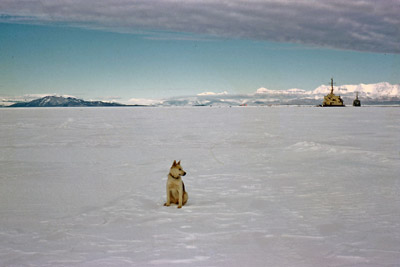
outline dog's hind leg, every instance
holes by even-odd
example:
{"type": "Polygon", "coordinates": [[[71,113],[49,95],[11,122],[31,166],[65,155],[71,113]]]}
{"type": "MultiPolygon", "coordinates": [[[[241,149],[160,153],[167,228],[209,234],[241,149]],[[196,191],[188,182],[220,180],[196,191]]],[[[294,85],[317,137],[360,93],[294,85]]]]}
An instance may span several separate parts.
{"type": "Polygon", "coordinates": [[[188,200],[188,196],[187,192],[184,192],[183,197],[183,205],[185,205],[186,204],[188,200]]]}

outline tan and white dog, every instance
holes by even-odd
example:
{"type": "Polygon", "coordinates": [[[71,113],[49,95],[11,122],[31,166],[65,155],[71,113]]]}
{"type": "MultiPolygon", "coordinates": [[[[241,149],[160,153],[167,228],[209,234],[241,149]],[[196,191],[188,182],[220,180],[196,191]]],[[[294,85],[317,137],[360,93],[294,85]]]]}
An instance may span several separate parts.
{"type": "Polygon", "coordinates": [[[185,192],[185,187],[181,177],[186,175],[186,173],[182,168],[180,164],[180,160],[178,163],[174,160],[173,164],[170,169],[166,186],[167,200],[164,206],[170,206],[171,203],[176,204],[178,204],[178,208],[182,208],[183,205],[185,205],[188,199],[188,195],[186,191],[185,192]]]}

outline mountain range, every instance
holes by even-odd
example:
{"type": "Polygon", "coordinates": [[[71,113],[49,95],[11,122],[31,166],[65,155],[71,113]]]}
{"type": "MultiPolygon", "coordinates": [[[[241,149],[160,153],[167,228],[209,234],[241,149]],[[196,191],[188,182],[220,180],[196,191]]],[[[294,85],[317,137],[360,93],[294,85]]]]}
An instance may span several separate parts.
{"type": "MultiPolygon", "coordinates": [[[[251,105],[255,106],[260,105],[318,105],[322,104],[324,96],[330,93],[331,87],[328,85],[322,85],[313,90],[309,91],[295,88],[286,90],[272,90],[265,88],[259,88],[254,94],[230,94],[226,92],[220,93],[207,92],[199,94],[195,96],[181,97],[175,97],[160,101],[159,105],[193,105],[197,106],[214,105],[251,105]]],[[[346,105],[351,105],[357,93],[362,104],[373,105],[400,105],[400,84],[392,84],[385,82],[381,82],[383,83],[334,86],[334,94],[341,96],[346,105]]]]}
{"type": "MultiPolygon", "coordinates": [[[[310,91],[295,88],[286,90],[272,90],[265,88],[260,88],[251,94],[231,94],[225,91],[220,93],[206,92],[191,96],[174,97],[163,99],[131,99],[128,103],[134,105],[126,105],[113,102],[91,101],[87,101],[73,97],[53,96],[47,96],[27,102],[18,102],[8,107],[96,107],[119,106],[208,106],[212,105],[221,106],[232,106],[247,105],[251,106],[268,105],[322,105],[323,97],[329,93],[332,88],[328,85],[322,85],[310,91]]],[[[383,83],[334,86],[334,94],[340,95],[346,105],[351,105],[357,94],[357,92],[362,105],[400,105],[400,84],[391,84],[383,81],[383,83]]]]}
{"type": "Polygon", "coordinates": [[[45,96],[45,97],[33,100],[29,102],[23,102],[15,103],[9,107],[95,107],[116,106],[126,106],[118,103],[113,103],[98,101],[87,101],[80,99],[71,97],[53,96],[45,96]]]}

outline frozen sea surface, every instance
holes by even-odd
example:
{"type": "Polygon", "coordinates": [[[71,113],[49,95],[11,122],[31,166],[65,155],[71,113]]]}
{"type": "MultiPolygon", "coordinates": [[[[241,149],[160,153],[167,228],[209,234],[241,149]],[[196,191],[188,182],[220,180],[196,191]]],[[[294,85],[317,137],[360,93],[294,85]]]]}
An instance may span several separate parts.
{"type": "Polygon", "coordinates": [[[277,266],[400,266],[400,108],[367,107],[330,109],[308,107],[202,108],[78,108],[0,109],[0,266],[277,266]],[[189,195],[189,203],[180,210],[174,206],[164,207],[166,178],[174,159],[180,160],[188,174],[183,178],[189,195]]]}

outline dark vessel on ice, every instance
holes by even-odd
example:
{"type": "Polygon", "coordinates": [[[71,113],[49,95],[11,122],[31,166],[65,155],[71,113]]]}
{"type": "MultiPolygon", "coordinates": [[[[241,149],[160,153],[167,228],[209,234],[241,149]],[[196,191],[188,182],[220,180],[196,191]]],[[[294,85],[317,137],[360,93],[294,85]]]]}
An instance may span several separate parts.
{"type": "Polygon", "coordinates": [[[356,98],[353,102],[353,106],[357,107],[361,106],[361,102],[358,97],[358,92],[356,92],[356,98]]]}

